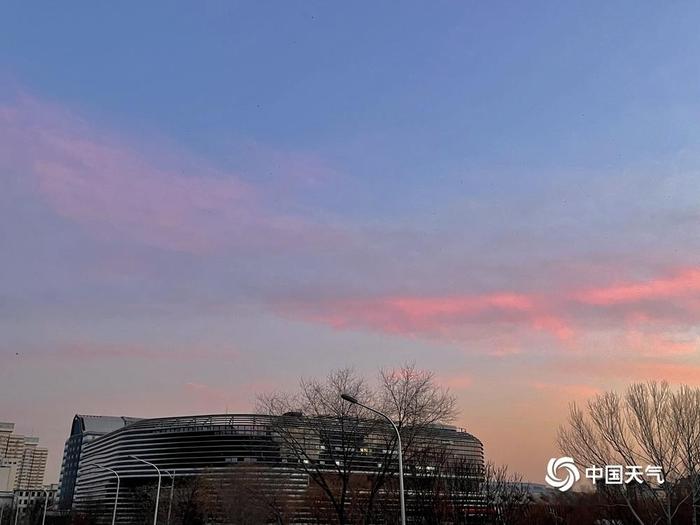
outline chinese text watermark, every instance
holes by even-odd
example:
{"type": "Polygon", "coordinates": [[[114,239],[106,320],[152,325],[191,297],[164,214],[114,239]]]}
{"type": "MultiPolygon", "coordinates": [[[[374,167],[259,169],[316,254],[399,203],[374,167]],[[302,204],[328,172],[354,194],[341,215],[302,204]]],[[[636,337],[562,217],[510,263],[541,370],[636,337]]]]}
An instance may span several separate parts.
{"type": "MultiPolygon", "coordinates": [[[[584,476],[594,484],[601,482],[607,485],[620,485],[632,483],[641,483],[652,482],[658,485],[664,484],[663,470],[660,466],[650,465],[645,466],[638,465],[610,465],[585,467],[584,476]]],[[[568,491],[582,476],[572,457],[561,457],[559,458],[551,458],[548,463],[545,481],[551,486],[563,492],[568,491]]]]}

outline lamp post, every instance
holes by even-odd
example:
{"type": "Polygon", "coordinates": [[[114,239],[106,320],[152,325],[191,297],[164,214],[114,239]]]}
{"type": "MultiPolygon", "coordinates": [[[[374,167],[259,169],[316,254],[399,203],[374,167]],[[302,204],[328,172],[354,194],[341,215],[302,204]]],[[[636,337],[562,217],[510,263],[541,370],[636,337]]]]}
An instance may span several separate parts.
{"type": "Polygon", "coordinates": [[[146,464],[154,468],[157,472],[158,477],[158,481],[156,497],[154,515],[153,525],[157,525],[158,510],[160,493],[161,486],[161,482],[162,478],[160,469],[154,464],[138,457],[133,455],[129,456],[138,461],[146,464]]]}
{"type": "Polygon", "coordinates": [[[49,492],[48,491],[44,489],[43,491],[45,496],[45,501],[43,510],[42,521],[42,525],[45,525],[46,514],[47,510],[49,492]]]}
{"type": "Polygon", "coordinates": [[[101,469],[113,473],[116,477],[117,481],[115,499],[113,509],[112,521],[112,525],[115,525],[116,521],[116,516],[117,510],[118,500],[120,489],[120,477],[116,470],[96,463],[92,463],[87,465],[89,467],[93,467],[101,469]]]}
{"type": "Polygon", "coordinates": [[[404,494],[403,464],[402,459],[402,446],[400,433],[398,428],[394,422],[385,414],[375,409],[361,403],[354,397],[348,394],[341,394],[341,398],[350,403],[355,404],[380,416],[388,421],[396,433],[397,438],[398,454],[399,478],[399,494],[400,500],[401,522],[402,525],[406,525],[405,505],[404,494]]]}
{"type": "Polygon", "coordinates": [[[171,482],[169,502],[168,509],[166,525],[170,525],[171,514],[173,499],[174,488],[175,474],[176,470],[174,469],[170,471],[165,470],[166,474],[171,477],[171,482]]]}

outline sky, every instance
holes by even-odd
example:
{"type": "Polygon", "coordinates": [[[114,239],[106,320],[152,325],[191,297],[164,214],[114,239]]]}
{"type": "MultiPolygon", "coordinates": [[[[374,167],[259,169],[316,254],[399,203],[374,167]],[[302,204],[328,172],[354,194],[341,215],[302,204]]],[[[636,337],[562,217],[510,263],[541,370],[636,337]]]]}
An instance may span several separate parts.
{"type": "Polygon", "coordinates": [[[688,2],[260,2],[8,3],[0,7],[0,420],[14,421],[19,432],[36,434],[50,450],[46,481],[57,481],[63,446],[74,413],[146,417],[253,410],[256,393],[292,389],[301,377],[321,377],[333,368],[350,366],[371,377],[377,369],[411,362],[430,371],[458,397],[458,424],[483,440],[487,458],[541,483],[548,458],[558,455],[556,433],[572,401],[583,402],[594,393],[652,379],[700,385],[700,61],[699,4],[688,2]]]}

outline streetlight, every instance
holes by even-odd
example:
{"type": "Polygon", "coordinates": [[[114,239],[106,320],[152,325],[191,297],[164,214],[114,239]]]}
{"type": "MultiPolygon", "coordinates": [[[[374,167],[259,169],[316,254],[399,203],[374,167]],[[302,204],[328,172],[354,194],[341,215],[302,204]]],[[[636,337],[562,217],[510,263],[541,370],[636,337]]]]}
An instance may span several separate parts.
{"type": "Polygon", "coordinates": [[[157,472],[158,477],[158,481],[156,497],[154,515],[153,525],[157,525],[158,510],[161,485],[161,472],[159,468],[154,464],[131,454],[129,457],[153,467],[157,472]]]}
{"type": "Polygon", "coordinates": [[[175,474],[176,470],[174,469],[171,471],[173,472],[165,470],[166,473],[171,479],[170,495],[169,500],[168,511],[166,524],[169,525],[170,523],[171,514],[173,498],[174,488],[175,474]]]}
{"type": "Polygon", "coordinates": [[[402,450],[401,438],[399,430],[395,423],[385,414],[375,409],[361,403],[354,397],[348,394],[345,393],[341,394],[341,398],[353,404],[355,404],[368,410],[382,417],[388,421],[396,433],[397,438],[398,452],[399,480],[399,490],[401,517],[401,524],[406,525],[404,490],[402,450]]]}
{"type": "Polygon", "coordinates": [[[91,467],[95,467],[113,473],[116,477],[117,481],[115,499],[113,508],[112,525],[115,525],[116,521],[116,516],[118,500],[120,488],[120,477],[116,470],[96,463],[92,463],[85,466],[91,467]]]}
{"type": "Polygon", "coordinates": [[[45,497],[45,501],[42,518],[42,525],[45,525],[45,521],[47,509],[49,493],[48,490],[43,490],[45,497]]]}

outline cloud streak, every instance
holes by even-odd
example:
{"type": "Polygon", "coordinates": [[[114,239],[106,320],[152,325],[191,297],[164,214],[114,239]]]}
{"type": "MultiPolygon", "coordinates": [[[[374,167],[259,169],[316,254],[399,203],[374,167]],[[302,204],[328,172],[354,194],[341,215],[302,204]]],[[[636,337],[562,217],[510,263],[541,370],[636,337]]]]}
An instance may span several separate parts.
{"type": "MultiPolygon", "coordinates": [[[[395,295],[329,299],[284,301],[279,304],[279,309],[287,315],[345,330],[367,330],[409,337],[418,337],[465,343],[474,340],[477,335],[506,329],[549,334],[555,343],[582,348],[591,343],[591,337],[599,333],[616,332],[622,334],[615,341],[622,348],[640,353],[661,354],[668,356],[693,354],[699,349],[695,337],[677,335],[691,329],[700,319],[700,269],[686,268],[642,281],[632,281],[574,290],[523,293],[510,290],[490,294],[427,296],[399,296],[395,295]]],[[[489,354],[501,356],[519,353],[520,347],[505,345],[512,351],[502,352],[491,349],[489,354]]]]}
{"type": "Polygon", "coordinates": [[[424,296],[392,296],[357,299],[322,300],[311,302],[287,302],[280,305],[281,310],[305,319],[326,324],[338,329],[364,329],[415,337],[423,336],[448,339],[459,339],[458,332],[466,326],[486,325],[493,326],[501,324],[529,327],[534,330],[547,332],[562,340],[573,338],[574,331],[567,321],[545,310],[537,297],[507,292],[503,293],[476,295],[424,296]]]}
{"type": "MultiPolygon", "coordinates": [[[[96,238],[139,243],[160,249],[197,254],[204,254],[234,246],[251,250],[327,241],[333,236],[329,230],[296,216],[272,211],[268,205],[266,195],[237,173],[218,169],[202,159],[189,157],[173,150],[148,148],[92,126],[74,114],[27,96],[20,96],[16,103],[0,106],[0,167],[5,171],[21,172],[34,178],[34,186],[47,204],[62,217],[80,224],[96,238]]],[[[323,164],[309,156],[293,155],[290,159],[289,169],[300,178],[306,164],[314,178],[321,177],[323,164]]],[[[284,164],[285,155],[278,153],[278,164],[284,164]]]]}
{"type": "Polygon", "coordinates": [[[639,304],[649,301],[658,300],[675,299],[683,297],[692,297],[697,299],[700,295],[700,268],[690,268],[681,270],[670,276],[658,277],[640,282],[630,282],[610,285],[583,291],[575,296],[580,302],[597,306],[607,306],[623,304],[639,304]]]}

